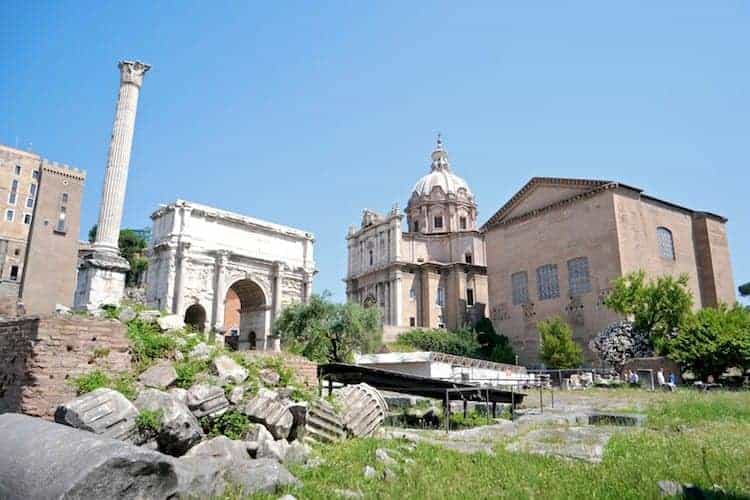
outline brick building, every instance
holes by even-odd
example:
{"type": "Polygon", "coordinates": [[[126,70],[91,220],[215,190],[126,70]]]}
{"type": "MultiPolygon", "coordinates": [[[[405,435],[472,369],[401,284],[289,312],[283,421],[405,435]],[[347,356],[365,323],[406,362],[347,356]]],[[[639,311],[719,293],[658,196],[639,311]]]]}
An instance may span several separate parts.
{"type": "Polygon", "coordinates": [[[562,315],[573,328],[575,340],[582,346],[588,359],[594,359],[588,348],[588,341],[599,331],[619,318],[601,304],[614,278],[642,268],[650,278],[687,273],[695,307],[710,307],[722,302],[732,303],[736,300],[725,227],[726,219],[711,213],[692,210],[645,194],[641,189],[615,182],[597,180],[533,178],[484,224],[490,304],[489,314],[497,330],[509,336],[522,363],[538,363],[539,338],[536,323],[553,315],[562,315]]]}

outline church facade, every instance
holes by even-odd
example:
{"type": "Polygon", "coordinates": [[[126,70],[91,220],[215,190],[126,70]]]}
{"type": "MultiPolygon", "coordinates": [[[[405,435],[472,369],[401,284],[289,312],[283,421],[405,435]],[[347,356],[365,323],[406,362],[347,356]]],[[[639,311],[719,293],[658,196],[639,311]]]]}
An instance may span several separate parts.
{"type": "Polygon", "coordinates": [[[416,327],[453,329],[473,324],[486,314],[487,294],[487,274],[484,241],[477,227],[477,203],[466,181],[452,172],[443,142],[439,139],[431,157],[430,171],[414,185],[404,214],[395,207],[386,215],[365,209],[359,228],[351,227],[347,236],[348,265],[346,281],[347,301],[380,308],[385,341],[394,341],[400,332],[416,327]]]}

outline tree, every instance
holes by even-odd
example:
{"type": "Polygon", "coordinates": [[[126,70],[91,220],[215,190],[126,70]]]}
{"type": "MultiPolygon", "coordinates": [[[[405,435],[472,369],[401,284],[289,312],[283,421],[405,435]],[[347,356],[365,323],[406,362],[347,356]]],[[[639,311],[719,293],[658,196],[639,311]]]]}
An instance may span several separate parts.
{"type": "Polygon", "coordinates": [[[646,283],[644,271],[637,271],[614,280],[612,289],[603,303],[612,311],[628,316],[632,316],[635,330],[649,333],[654,351],[659,354],[664,354],[669,340],[678,330],[683,321],[689,316],[693,301],[692,296],[687,286],[689,277],[684,273],[676,279],[671,276],[661,276],[646,283]]]}
{"type": "Polygon", "coordinates": [[[730,308],[725,305],[715,308],[704,308],[689,316],[680,332],[669,344],[669,357],[680,364],[685,370],[689,370],[702,379],[711,374],[716,379],[729,368],[734,367],[745,369],[750,368],[750,311],[738,304],[730,308]]]}
{"type": "Polygon", "coordinates": [[[750,282],[744,284],[739,286],[739,291],[740,293],[743,297],[750,296],[750,282]]]}
{"type": "Polygon", "coordinates": [[[350,362],[355,351],[372,352],[380,345],[382,333],[378,308],[364,308],[356,303],[338,304],[330,302],[328,293],[323,295],[313,295],[307,304],[296,304],[284,309],[274,324],[274,333],[280,336],[287,349],[300,354],[314,361],[323,362],[350,362]]]}
{"type": "MultiPolygon", "coordinates": [[[[126,274],[126,285],[133,286],[137,284],[139,277],[148,269],[148,261],[143,257],[143,253],[147,246],[145,239],[140,236],[134,231],[130,229],[122,229],[119,234],[118,245],[121,256],[127,260],[130,266],[130,270],[126,274]]],[[[96,224],[90,228],[88,235],[89,242],[93,243],[96,239],[98,225],[96,224]]]]}
{"type": "Polygon", "coordinates": [[[572,340],[572,331],[569,325],[558,315],[547,320],[538,323],[537,328],[541,336],[540,357],[549,367],[558,369],[573,368],[578,367],[582,361],[582,349],[572,340]]]}
{"type": "Polygon", "coordinates": [[[97,230],[98,228],[98,224],[94,224],[90,229],[88,233],[88,240],[90,243],[94,243],[96,239],[97,230]]]}
{"type": "Polygon", "coordinates": [[[477,334],[477,339],[480,346],[479,352],[482,358],[496,362],[503,363],[515,363],[515,353],[507,336],[501,334],[497,334],[490,319],[485,317],[478,321],[475,327],[477,334]]]}

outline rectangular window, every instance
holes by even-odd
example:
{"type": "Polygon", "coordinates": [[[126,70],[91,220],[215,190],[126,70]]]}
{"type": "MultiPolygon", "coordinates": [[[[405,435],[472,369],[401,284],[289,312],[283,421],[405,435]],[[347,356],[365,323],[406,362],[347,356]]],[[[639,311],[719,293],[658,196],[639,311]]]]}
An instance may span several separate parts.
{"type": "Polygon", "coordinates": [[[39,178],[39,172],[38,170],[34,170],[32,173],[32,176],[34,180],[38,180],[39,178]]]}
{"type": "Polygon", "coordinates": [[[576,296],[591,292],[591,286],[590,282],[588,261],[587,257],[581,257],[579,258],[572,259],[567,262],[568,272],[569,292],[571,296],[576,296]]]}
{"type": "Polygon", "coordinates": [[[18,277],[19,267],[16,265],[12,265],[14,266],[11,266],[10,276],[10,280],[13,281],[17,281],[18,277]]]}
{"type": "Polygon", "coordinates": [[[473,306],[474,304],[474,294],[473,289],[468,289],[466,290],[467,298],[467,305],[469,306],[473,306]]]}
{"type": "Polygon", "coordinates": [[[6,221],[11,222],[14,220],[14,210],[10,209],[9,209],[7,210],[6,211],[6,215],[5,217],[6,221]]]}
{"type": "Polygon", "coordinates": [[[466,253],[465,256],[465,262],[468,264],[472,264],[473,259],[471,253],[466,253]]]}
{"type": "Polygon", "coordinates": [[[24,214],[24,224],[28,225],[30,224],[32,219],[32,215],[28,213],[24,214]]]}
{"type": "Polygon", "coordinates": [[[542,300],[546,300],[560,297],[559,283],[557,265],[555,264],[549,264],[537,268],[537,279],[539,299],[542,300]]]}
{"type": "Polygon", "coordinates": [[[35,196],[36,192],[37,185],[35,184],[30,184],[29,193],[30,196],[35,196]]]}
{"type": "Polygon", "coordinates": [[[11,191],[9,194],[8,203],[12,205],[15,205],[17,196],[17,192],[15,191],[11,191]]]}
{"type": "Polygon", "coordinates": [[[409,319],[410,327],[415,327],[416,325],[416,321],[414,317],[410,317],[409,319]]]}
{"type": "Polygon", "coordinates": [[[19,184],[18,180],[14,179],[11,184],[8,200],[8,203],[13,205],[16,203],[17,195],[18,188],[19,184]]]}
{"type": "Polygon", "coordinates": [[[68,193],[62,193],[62,203],[67,203],[68,201],[68,193]]]}
{"type": "Polygon", "coordinates": [[[435,216],[434,219],[434,227],[435,229],[439,229],[443,227],[443,217],[441,216],[435,216]]]}
{"type": "Polygon", "coordinates": [[[28,197],[26,201],[26,208],[33,208],[34,204],[34,198],[32,197],[28,197]]]}
{"type": "Polygon", "coordinates": [[[21,173],[22,167],[20,165],[16,165],[15,168],[15,175],[20,175],[21,173]]]}
{"type": "Polygon", "coordinates": [[[459,220],[460,224],[460,229],[464,230],[467,229],[467,221],[466,217],[461,216],[459,220]]]}
{"type": "Polygon", "coordinates": [[[513,304],[516,305],[526,304],[528,301],[528,277],[525,271],[515,273],[511,275],[512,286],[512,290],[513,304]]]}
{"type": "Polygon", "coordinates": [[[416,292],[414,288],[410,288],[409,295],[410,300],[415,300],[416,296],[416,292]]]}
{"type": "Polygon", "coordinates": [[[445,289],[442,287],[438,287],[437,292],[436,302],[438,306],[443,307],[445,304],[445,289]]]}
{"type": "Polygon", "coordinates": [[[66,220],[66,207],[61,205],[57,224],[54,231],[58,232],[63,233],[66,231],[65,218],[66,220]]]}

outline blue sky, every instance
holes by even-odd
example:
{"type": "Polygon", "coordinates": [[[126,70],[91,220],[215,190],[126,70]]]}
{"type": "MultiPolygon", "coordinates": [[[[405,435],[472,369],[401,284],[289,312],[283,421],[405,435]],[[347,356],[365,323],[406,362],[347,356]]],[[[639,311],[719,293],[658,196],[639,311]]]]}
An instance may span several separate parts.
{"type": "Polygon", "coordinates": [[[143,228],[158,203],[185,198],[308,230],[316,233],[317,291],[328,289],[343,300],[347,226],[359,223],[363,207],[386,211],[395,201],[404,207],[414,182],[427,171],[436,133],[442,131],[455,171],[467,179],[478,199],[481,223],[532,176],[585,177],[619,180],[676,203],[728,216],[728,229],[735,282],[750,281],[749,167],[750,123],[750,7],[744,2],[534,2],[428,2],[55,2],[6,0],[0,4],[0,143],[32,148],[46,157],[88,170],[82,219],[83,235],[96,220],[118,82],[118,59],[139,59],[152,64],[141,95],[123,225],[143,228]]]}

